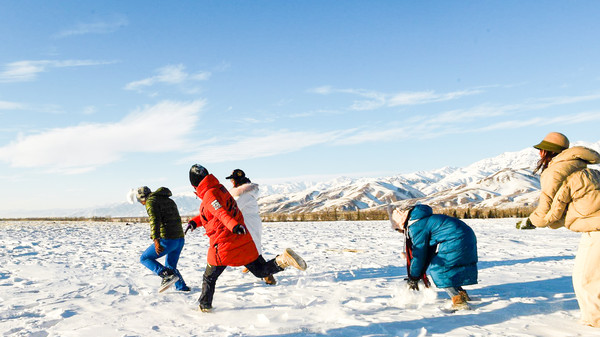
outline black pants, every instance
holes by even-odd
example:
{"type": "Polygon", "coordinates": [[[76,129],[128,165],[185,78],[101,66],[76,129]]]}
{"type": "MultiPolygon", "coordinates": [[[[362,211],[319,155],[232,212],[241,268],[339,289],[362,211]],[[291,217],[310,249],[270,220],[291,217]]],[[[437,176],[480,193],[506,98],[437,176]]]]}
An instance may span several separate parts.
{"type": "MultiPolygon", "coordinates": [[[[228,266],[213,266],[208,263],[203,277],[202,292],[199,301],[201,308],[208,308],[212,307],[212,303],[215,290],[216,282],[218,278],[226,268],[228,266]]],[[[256,260],[244,266],[255,276],[261,278],[277,273],[283,270],[283,268],[279,267],[274,259],[266,262],[261,254],[256,260]]]]}

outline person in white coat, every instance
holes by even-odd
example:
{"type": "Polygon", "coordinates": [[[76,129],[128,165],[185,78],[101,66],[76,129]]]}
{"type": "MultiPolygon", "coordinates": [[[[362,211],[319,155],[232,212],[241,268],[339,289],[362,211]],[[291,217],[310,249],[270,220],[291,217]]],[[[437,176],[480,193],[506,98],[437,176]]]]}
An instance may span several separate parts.
{"type": "MultiPolygon", "coordinates": [[[[244,171],[240,169],[235,169],[230,176],[226,177],[233,184],[233,188],[228,191],[236,201],[237,204],[243,215],[246,226],[254,241],[259,254],[259,258],[262,258],[262,246],[261,242],[262,236],[262,221],[259,212],[259,208],[257,200],[259,193],[259,188],[258,184],[252,183],[246,176],[244,171]]],[[[265,283],[272,285],[276,285],[276,280],[272,274],[264,278],[265,283]]]]}

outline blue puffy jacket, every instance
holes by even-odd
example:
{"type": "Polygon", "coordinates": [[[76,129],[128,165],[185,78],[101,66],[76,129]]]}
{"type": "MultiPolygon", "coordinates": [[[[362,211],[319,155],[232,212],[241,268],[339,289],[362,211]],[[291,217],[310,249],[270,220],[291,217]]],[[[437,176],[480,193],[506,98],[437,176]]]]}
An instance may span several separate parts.
{"type": "Polygon", "coordinates": [[[477,254],[476,236],[471,228],[460,220],[446,215],[434,214],[430,206],[424,205],[416,205],[410,214],[408,230],[409,237],[412,241],[412,250],[413,256],[410,266],[410,277],[418,278],[429,268],[429,272],[435,284],[439,288],[456,287],[465,285],[476,284],[478,275],[477,264],[478,259],[477,254]]]}

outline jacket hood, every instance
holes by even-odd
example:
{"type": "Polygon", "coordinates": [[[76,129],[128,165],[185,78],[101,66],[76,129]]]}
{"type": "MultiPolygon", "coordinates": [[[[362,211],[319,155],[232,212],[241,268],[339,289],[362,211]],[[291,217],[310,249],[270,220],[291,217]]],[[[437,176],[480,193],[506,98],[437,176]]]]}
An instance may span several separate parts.
{"type": "Polygon", "coordinates": [[[243,194],[254,192],[257,193],[259,188],[259,185],[255,183],[246,183],[236,187],[232,188],[229,192],[233,197],[237,197],[243,194]]]}
{"type": "Polygon", "coordinates": [[[413,210],[411,211],[409,220],[418,220],[427,217],[431,216],[433,213],[433,211],[431,207],[427,205],[419,204],[414,206],[413,210]]]}
{"type": "Polygon", "coordinates": [[[575,146],[570,148],[563,151],[554,158],[551,162],[555,163],[558,162],[573,160],[582,160],[590,164],[595,164],[600,163],[600,154],[594,150],[581,146],[575,146]]]}
{"type": "Polygon", "coordinates": [[[163,196],[168,197],[172,196],[172,193],[168,188],[164,187],[160,187],[155,191],[150,194],[150,196],[163,196]]]}
{"type": "Polygon", "coordinates": [[[209,174],[200,182],[196,189],[196,195],[202,200],[204,196],[207,191],[212,188],[216,187],[220,185],[220,183],[218,180],[213,174],[209,174]]]}

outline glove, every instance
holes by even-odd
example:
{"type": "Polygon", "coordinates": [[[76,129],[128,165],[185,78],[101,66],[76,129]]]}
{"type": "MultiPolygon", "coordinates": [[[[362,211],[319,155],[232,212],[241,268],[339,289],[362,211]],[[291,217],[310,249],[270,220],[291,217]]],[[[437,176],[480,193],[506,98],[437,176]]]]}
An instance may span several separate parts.
{"type": "Polygon", "coordinates": [[[519,229],[534,229],[536,228],[531,222],[529,218],[525,219],[527,220],[522,220],[518,222],[517,221],[516,228],[519,229]]]}
{"type": "Polygon", "coordinates": [[[237,224],[233,229],[232,231],[233,233],[238,235],[242,235],[246,234],[246,230],[244,226],[240,224],[237,224]]]}
{"type": "Polygon", "coordinates": [[[197,224],[192,220],[191,219],[188,223],[188,224],[184,233],[184,235],[188,233],[186,232],[191,229],[191,231],[193,231],[197,228],[197,224]]]}
{"type": "Polygon", "coordinates": [[[418,291],[419,289],[418,284],[419,280],[418,278],[414,278],[409,276],[407,282],[408,287],[411,291],[412,290],[418,291]]]}
{"type": "Polygon", "coordinates": [[[156,253],[159,255],[164,251],[164,249],[160,244],[160,240],[158,239],[154,239],[154,245],[156,253]]]}

